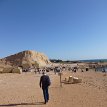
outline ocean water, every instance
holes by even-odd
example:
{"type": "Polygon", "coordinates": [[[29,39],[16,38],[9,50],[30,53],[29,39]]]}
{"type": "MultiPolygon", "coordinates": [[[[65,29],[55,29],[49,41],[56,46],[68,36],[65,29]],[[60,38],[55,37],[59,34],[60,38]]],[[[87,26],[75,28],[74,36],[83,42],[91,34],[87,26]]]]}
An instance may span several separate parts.
{"type": "Polygon", "coordinates": [[[91,59],[89,60],[78,60],[81,62],[107,62],[107,59],[91,59]]]}

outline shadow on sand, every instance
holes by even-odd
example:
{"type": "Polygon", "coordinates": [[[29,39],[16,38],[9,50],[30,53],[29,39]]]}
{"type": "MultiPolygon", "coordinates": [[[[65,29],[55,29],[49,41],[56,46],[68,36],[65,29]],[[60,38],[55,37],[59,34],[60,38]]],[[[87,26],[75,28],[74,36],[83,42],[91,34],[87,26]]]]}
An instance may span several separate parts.
{"type": "Polygon", "coordinates": [[[0,105],[0,107],[5,107],[8,106],[6,107],[10,106],[10,107],[14,106],[23,105],[27,105],[25,106],[30,105],[44,105],[44,102],[38,102],[34,103],[25,103],[13,104],[4,104],[0,105]]]}

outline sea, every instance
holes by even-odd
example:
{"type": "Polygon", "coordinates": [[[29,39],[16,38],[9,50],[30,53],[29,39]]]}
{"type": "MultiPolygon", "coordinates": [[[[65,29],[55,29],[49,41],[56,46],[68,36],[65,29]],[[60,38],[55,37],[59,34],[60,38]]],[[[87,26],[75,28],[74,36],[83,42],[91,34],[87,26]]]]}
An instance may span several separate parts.
{"type": "Polygon", "coordinates": [[[81,62],[107,62],[107,59],[91,59],[89,60],[78,60],[81,62]]]}

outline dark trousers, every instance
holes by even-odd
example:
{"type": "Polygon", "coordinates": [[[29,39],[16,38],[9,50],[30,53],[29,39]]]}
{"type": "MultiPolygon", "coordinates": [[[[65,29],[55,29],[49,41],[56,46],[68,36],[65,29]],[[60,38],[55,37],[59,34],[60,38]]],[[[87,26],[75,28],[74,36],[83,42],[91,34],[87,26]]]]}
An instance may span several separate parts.
{"type": "Polygon", "coordinates": [[[48,102],[49,98],[48,87],[44,88],[41,89],[43,89],[43,93],[45,102],[48,102]]]}

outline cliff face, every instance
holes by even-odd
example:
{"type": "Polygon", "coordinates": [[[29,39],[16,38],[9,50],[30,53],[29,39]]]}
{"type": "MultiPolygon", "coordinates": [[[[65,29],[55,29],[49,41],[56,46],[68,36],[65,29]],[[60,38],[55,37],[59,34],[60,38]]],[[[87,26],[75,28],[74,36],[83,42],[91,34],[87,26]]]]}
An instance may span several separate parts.
{"type": "Polygon", "coordinates": [[[29,67],[33,66],[40,67],[45,66],[51,63],[48,59],[48,57],[44,55],[45,54],[38,52],[29,50],[27,51],[19,52],[19,53],[6,57],[0,60],[3,60],[7,63],[11,64],[13,66],[18,66],[29,67]]]}

